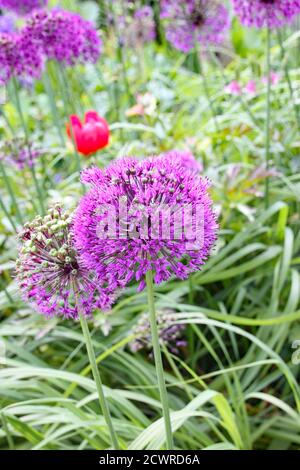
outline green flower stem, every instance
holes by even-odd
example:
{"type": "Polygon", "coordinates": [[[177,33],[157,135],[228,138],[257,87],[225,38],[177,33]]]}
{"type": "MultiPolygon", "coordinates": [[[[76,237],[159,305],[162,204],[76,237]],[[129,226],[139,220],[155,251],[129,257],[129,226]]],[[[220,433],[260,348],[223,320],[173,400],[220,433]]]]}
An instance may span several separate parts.
{"type": "Polygon", "coordinates": [[[17,233],[17,228],[13,219],[7,210],[5,205],[3,201],[2,202],[2,198],[0,195],[0,206],[2,209],[4,213],[8,219],[14,231],[17,233]]]}
{"type": "MultiPolygon", "coordinates": [[[[67,78],[66,77],[64,68],[59,63],[58,69],[60,77],[61,78],[60,83],[62,87],[62,95],[64,103],[66,108],[67,114],[72,114],[77,111],[74,109],[74,105],[71,98],[68,86],[67,78]]],[[[79,154],[77,150],[76,142],[75,137],[73,132],[73,128],[70,123],[70,133],[72,142],[74,149],[75,159],[76,157],[77,170],[80,174],[82,168],[81,167],[81,162],[79,154]]]]}
{"type": "Polygon", "coordinates": [[[16,103],[18,113],[20,118],[24,133],[26,145],[30,156],[32,161],[32,165],[30,165],[30,169],[33,179],[37,194],[42,215],[45,214],[44,200],[44,196],[42,191],[39,185],[33,161],[30,144],[28,131],[23,114],[16,81],[14,77],[12,80],[16,103]]]}
{"type": "MultiPolygon", "coordinates": [[[[0,168],[6,187],[8,192],[11,199],[12,204],[15,208],[16,212],[16,217],[20,225],[23,225],[23,220],[21,212],[19,208],[17,200],[14,193],[14,190],[11,185],[10,180],[6,173],[5,167],[0,158],[0,168]]],[[[15,224],[14,224],[5,207],[5,204],[4,204],[1,199],[1,205],[5,213],[9,219],[15,230],[15,224]]]]}
{"type": "MultiPolygon", "coordinates": [[[[270,41],[271,37],[270,30],[268,27],[267,32],[267,36],[266,59],[266,64],[267,84],[266,107],[266,112],[265,135],[265,158],[266,170],[270,169],[269,168],[270,158],[270,98],[271,92],[270,61],[270,41]]],[[[269,204],[269,178],[266,178],[265,183],[265,207],[268,208],[269,204]]]]}
{"type": "Polygon", "coordinates": [[[146,280],[148,299],[148,303],[150,319],[151,331],[155,363],[157,377],[160,394],[161,402],[163,411],[163,415],[165,426],[167,449],[171,451],[174,447],[171,424],[167,392],[164,376],[163,366],[161,353],[160,348],[158,330],[155,310],[154,297],[153,278],[153,274],[151,270],[146,273],[146,280]]]}
{"type": "Polygon", "coordinates": [[[156,28],[156,40],[158,44],[165,44],[165,39],[164,35],[163,30],[160,19],[160,9],[161,11],[160,5],[160,1],[158,0],[153,0],[153,7],[154,17],[156,28]]]}
{"type": "Polygon", "coordinates": [[[60,140],[62,146],[65,146],[65,141],[64,136],[62,132],[62,126],[60,117],[55,98],[55,95],[52,84],[48,69],[47,69],[44,75],[44,84],[45,88],[48,98],[52,116],[53,122],[54,125],[57,130],[57,133],[60,140]]]}
{"type": "Polygon", "coordinates": [[[197,40],[195,40],[195,48],[196,65],[197,71],[200,75],[202,79],[204,93],[208,102],[211,113],[214,123],[216,132],[220,131],[213,103],[213,101],[211,98],[206,78],[204,71],[202,62],[201,57],[201,53],[199,45],[197,40]]]}
{"type": "Polygon", "coordinates": [[[290,77],[289,68],[287,63],[285,63],[285,52],[282,39],[281,31],[278,29],[277,33],[278,37],[278,40],[280,48],[281,54],[281,59],[284,64],[284,69],[285,73],[286,81],[288,85],[290,95],[293,105],[296,119],[298,127],[299,132],[300,130],[300,116],[299,109],[296,103],[292,86],[292,82],[290,77]]]}
{"type": "MultiPolygon", "coordinates": [[[[114,449],[117,450],[120,448],[116,434],[114,430],[110,413],[108,405],[104,394],[102,382],[98,368],[97,364],[94,350],[92,345],[92,341],[86,318],[84,315],[80,315],[80,322],[87,350],[91,368],[96,385],[99,401],[100,406],[106,423],[110,434],[112,444],[114,449]]],[[[77,293],[75,293],[75,297],[78,306],[77,293]]]]}

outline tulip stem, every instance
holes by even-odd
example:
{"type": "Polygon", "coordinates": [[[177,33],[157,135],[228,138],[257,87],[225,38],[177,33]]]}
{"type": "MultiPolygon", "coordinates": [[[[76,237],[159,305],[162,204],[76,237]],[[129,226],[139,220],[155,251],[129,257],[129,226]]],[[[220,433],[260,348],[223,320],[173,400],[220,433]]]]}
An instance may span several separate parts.
{"type": "Polygon", "coordinates": [[[169,408],[168,401],[167,390],[164,375],[162,359],[159,341],[159,337],[156,317],[155,308],[154,298],[153,275],[152,271],[147,271],[146,276],[146,282],[148,298],[148,303],[150,319],[151,331],[155,363],[158,384],[159,388],[165,426],[166,439],[167,449],[172,450],[174,446],[169,408]]]}
{"type": "MultiPolygon", "coordinates": [[[[266,172],[269,168],[270,152],[270,102],[271,88],[270,65],[270,41],[271,37],[270,32],[270,28],[267,28],[267,33],[266,56],[266,66],[267,82],[266,105],[266,112],[265,135],[265,156],[266,172]]],[[[265,207],[268,208],[269,204],[269,178],[266,178],[265,183],[265,207]]]]}

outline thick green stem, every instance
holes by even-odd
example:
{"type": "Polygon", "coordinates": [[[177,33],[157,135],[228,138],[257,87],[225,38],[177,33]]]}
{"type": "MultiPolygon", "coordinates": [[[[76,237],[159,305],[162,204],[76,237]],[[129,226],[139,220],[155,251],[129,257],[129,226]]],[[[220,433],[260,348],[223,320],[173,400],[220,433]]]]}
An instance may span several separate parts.
{"type": "MultiPolygon", "coordinates": [[[[266,65],[267,83],[266,106],[265,144],[265,158],[266,170],[270,169],[269,168],[270,154],[270,102],[271,88],[270,65],[270,30],[268,27],[267,32],[267,36],[266,59],[266,65]]],[[[269,178],[267,177],[265,181],[265,207],[268,208],[269,204],[269,178]]]]}
{"type": "MultiPolygon", "coordinates": [[[[83,334],[87,350],[91,368],[96,385],[97,390],[98,394],[99,402],[104,418],[108,428],[111,439],[112,444],[115,450],[120,449],[117,437],[113,426],[111,417],[107,402],[104,394],[102,382],[96,361],[95,353],[92,345],[92,341],[89,330],[86,318],[84,315],[80,315],[80,321],[83,334]]],[[[77,295],[75,293],[75,298],[77,295]]],[[[76,300],[76,301],[78,305],[78,301],[76,300]]]]}
{"type": "Polygon", "coordinates": [[[168,402],[167,390],[165,382],[164,375],[162,359],[160,348],[158,330],[155,310],[154,297],[153,278],[153,274],[151,270],[146,273],[146,280],[148,299],[148,303],[150,319],[151,331],[153,348],[155,363],[157,377],[160,394],[161,402],[163,411],[163,415],[165,426],[167,449],[172,450],[174,446],[168,402]]]}

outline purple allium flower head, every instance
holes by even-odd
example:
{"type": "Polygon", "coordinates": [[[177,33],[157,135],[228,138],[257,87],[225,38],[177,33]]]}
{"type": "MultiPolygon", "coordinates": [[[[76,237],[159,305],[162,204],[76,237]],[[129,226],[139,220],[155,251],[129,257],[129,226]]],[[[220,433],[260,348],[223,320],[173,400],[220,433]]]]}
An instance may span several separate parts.
{"type": "Polygon", "coordinates": [[[23,33],[24,32],[18,32],[14,33],[4,33],[0,34],[0,84],[5,84],[13,77],[23,78],[25,79],[29,77],[39,78],[42,71],[44,62],[40,48],[31,36],[23,33]]]}
{"type": "Polygon", "coordinates": [[[215,0],[162,0],[161,11],[161,18],[166,20],[167,24],[166,29],[166,37],[172,44],[176,48],[186,53],[190,52],[194,47],[197,40],[200,44],[215,43],[221,43],[224,39],[224,35],[229,27],[229,16],[226,7],[215,0]]]}
{"type": "Polygon", "coordinates": [[[11,33],[15,31],[15,17],[11,14],[0,15],[0,33],[11,33]]]}
{"type": "Polygon", "coordinates": [[[195,157],[191,152],[187,151],[170,151],[163,154],[165,158],[170,160],[171,161],[176,161],[180,165],[186,170],[196,173],[202,172],[203,168],[200,162],[197,161],[195,157]]]}
{"type": "MultiPolygon", "coordinates": [[[[173,354],[179,354],[179,348],[186,346],[186,341],[182,339],[182,334],[185,329],[186,325],[182,324],[175,324],[176,318],[171,310],[166,310],[157,312],[157,322],[160,342],[164,346],[173,354]]],[[[148,313],[141,315],[136,325],[132,328],[131,332],[135,337],[129,344],[130,350],[134,353],[143,349],[147,351],[152,355],[153,351],[151,331],[150,322],[148,313]]]]}
{"type": "Polygon", "coordinates": [[[33,12],[27,19],[27,23],[22,32],[30,37],[38,44],[45,55],[49,59],[53,59],[63,63],[65,65],[73,65],[79,62],[90,62],[95,63],[98,59],[101,53],[102,43],[94,26],[92,23],[84,19],[79,15],[72,12],[59,9],[51,10],[38,10],[33,12]]]}
{"type": "Polygon", "coordinates": [[[208,256],[216,238],[217,224],[210,197],[208,193],[209,181],[185,170],[177,159],[173,161],[164,155],[156,157],[151,157],[140,161],[133,158],[125,158],[118,160],[102,171],[98,167],[83,171],[82,181],[92,185],[91,189],[81,200],[74,217],[74,241],[84,263],[88,268],[96,270],[99,275],[106,271],[111,283],[118,280],[126,284],[133,278],[140,282],[139,289],[143,289],[145,285],[144,277],[147,271],[153,270],[155,283],[160,283],[174,276],[184,279],[192,272],[200,269],[208,256]]]}
{"type": "Polygon", "coordinates": [[[102,287],[101,280],[93,273],[87,271],[82,265],[73,246],[71,231],[72,215],[69,211],[63,211],[60,205],[56,205],[48,210],[46,216],[42,217],[38,216],[31,223],[27,223],[19,236],[22,244],[16,266],[17,279],[25,301],[31,303],[36,310],[48,317],[60,316],[77,319],[80,313],[89,317],[97,307],[103,309],[110,306],[112,300],[111,293],[106,286],[102,287]],[[75,301],[74,289],[81,305],[75,301]]]}
{"type": "Polygon", "coordinates": [[[0,148],[0,158],[8,163],[8,164],[13,165],[19,170],[23,170],[27,168],[31,168],[35,163],[42,155],[42,151],[36,148],[30,144],[29,149],[24,139],[15,139],[12,141],[7,141],[2,144],[0,148]]]}
{"type": "Polygon", "coordinates": [[[295,16],[300,13],[300,0],[233,0],[234,9],[237,15],[243,24],[249,27],[264,28],[262,27],[275,28],[280,27],[292,21],[295,16]]]}
{"type": "Polygon", "coordinates": [[[21,16],[30,13],[32,10],[46,6],[48,2],[48,0],[0,0],[0,8],[4,8],[5,9],[10,10],[21,16]]]}

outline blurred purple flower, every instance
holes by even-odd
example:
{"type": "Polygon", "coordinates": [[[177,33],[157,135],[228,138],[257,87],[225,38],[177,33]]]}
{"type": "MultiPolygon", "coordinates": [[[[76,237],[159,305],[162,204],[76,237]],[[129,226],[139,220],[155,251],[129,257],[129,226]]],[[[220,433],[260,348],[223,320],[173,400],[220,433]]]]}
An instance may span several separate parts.
{"type": "Polygon", "coordinates": [[[190,171],[193,173],[197,173],[202,172],[203,168],[202,164],[197,161],[195,157],[191,152],[187,151],[178,151],[174,150],[176,151],[170,151],[163,154],[166,159],[172,161],[172,163],[175,162],[182,166],[184,170],[190,171]]]}
{"type": "Polygon", "coordinates": [[[166,37],[172,44],[176,48],[186,53],[190,52],[195,47],[195,40],[202,44],[213,43],[213,44],[223,42],[225,33],[228,29],[230,25],[228,11],[225,6],[214,0],[161,0],[161,18],[165,20],[167,24],[166,29],[166,37]]]}
{"type": "Polygon", "coordinates": [[[136,9],[133,15],[125,15],[119,16],[117,26],[121,34],[121,42],[127,46],[132,47],[140,46],[155,39],[156,35],[154,16],[152,8],[149,6],[143,6],[143,7],[136,9]]]}
{"type": "Polygon", "coordinates": [[[178,160],[174,161],[163,155],[139,161],[133,158],[124,158],[116,161],[103,171],[98,168],[93,168],[83,172],[82,181],[92,186],[89,192],[81,199],[74,218],[74,241],[84,263],[88,268],[96,271],[100,277],[103,272],[107,273],[111,283],[121,280],[125,285],[134,278],[140,282],[139,289],[143,289],[145,285],[144,277],[147,271],[154,270],[154,281],[158,284],[174,276],[183,279],[193,272],[199,270],[206,260],[215,241],[218,226],[208,191],[209,181],[184,169],[178,160]],[[191,210],[188,214],[182,210],[188,206],[191,210]],[[178,223],[181,230],[177,231],[178,223]],[[115,228],[115,234],[110,231],[115,228]]]}
{"type": "Polygon", "coordinates": [[[5,9],[10,10],[21,16],[30,13],[32,10],[46,6],[48,2],[48,0],[0,0],[0,8],[4,8],[5,9]]]}
{"type": "Polygon", "coordinates": [[[36,310],[48,317],[59,316],[76,319],[81,314],[90,316],[96,308],[103,309],[109,307],[112,301],[111,293],[107,287],[101,285],[101,280],[93,273],[87,271],[82,265],[74,248],[70,231],[72,220],[72,214],[68,211],[63,211],[60,205],[50,208],[44,217],[38,216],[30,223],[25,224],[24,228],[19,237],[22,244],[20,248],[19,255],[16,265],[17,280],[25,301],[31,303],[36,310]],[[77,293],[80,305],[75,301],[74,289],[77,293]]]}
{"type": "Polygon", "coordinates": [[[33,12],[27,19],[27,23],[23,29],[22,35],[31,38],[40,48],[43,54],[49,59],[53,59],[63,63],[65,65],[73,65],[79,62],[90,62],[95,63],[101,54],[102,42],[93,24],[74,13],[60,9],[54,9],[52,10],[38,10],[33,12]]]}
{"type": "Polygon", "coordinates": [[[33,167],[36,161],[40,158],[42,154],[42,150],[36,148],[31,144],[29,148],[24,139],[15,139],[12,141],[7,141],[2,144],[0,148],[0,158],[9,164],[15,166],[17,170],[22,170],[33,167]]]}
{"type": "Polygon", "coordinates": [[[0,84],[6,84],[13,76],[22,79],[27,79],[28,77],[39,78],[42,72],[44,62],[42,53],[39,47],[31,36],[17,32],[15,33],[4,33],[0,34],[0,84]]]}
{"type": "Polygon", "coordinates": [[[300,0],[232,0],[235,12],[245,26],[260,28],[267,27],[272,29],[280,27],[292,21],[295,16],[300,13],[300,0]]]}

